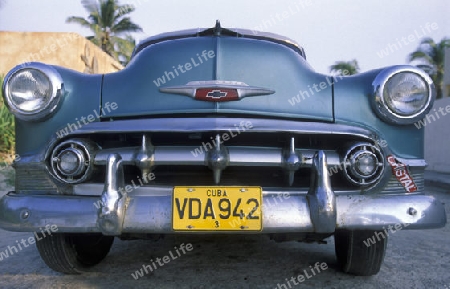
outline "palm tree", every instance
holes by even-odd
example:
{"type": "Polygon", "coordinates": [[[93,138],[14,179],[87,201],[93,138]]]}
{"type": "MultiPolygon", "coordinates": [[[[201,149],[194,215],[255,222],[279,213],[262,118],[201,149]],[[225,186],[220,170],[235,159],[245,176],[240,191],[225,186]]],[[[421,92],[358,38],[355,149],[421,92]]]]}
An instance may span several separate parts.
{"type": "Polygon", "coordinates": [[[353,59],[355,60],[347,61],[339,61],[335,62],[335,64],[330,66],[330,71],[342,76],[349,75],[353,75],[359,73],[360,68],[359,67],[357,60],[353,59]]]}
{"type": "Polygon", "coordinates": [[[119,54],[118,58],[122,65],[125,66],[130,60],[133,51],[136,45],[136,41],[135,40],[132,36],[128,35],[123,39],[118,39],[117,45],[119,54]]]}
{"type": "Polygon", "coordinates": [[[408,62],[418,61],[422,64],[415,65],[424,70],[428,74],[429,74],[436,86],[437,98],[443,97],[443,93],[442,89],[443,85],[444,69],[444,63],[445,49],[450,46],[450,38],[443,38],[439,43],[435,43],[432,38],[423,38],[417,50],[408,55],[408,62]]]}
{"type": "Polygon", "coordinates": [[[89,13],[88,19],[82,17],[72,16],[66,19],[66,23],[76,23],[91,30],[95,34],[91,36],[86,37],[103,50],[117,60],[123,62],[123,57],[127,58],[131,55],[131,51],[119,51],[122,49],[134,44],[134,38],[131,42],[132,37],[127,33],[134,32],[141,32],[142,28],[131,21],[130,17],[125,16],[135,10],[134,6],[129,4],[119,5],[119,0],[82,0],[81,2],[84,7],[89,13]],[[118,36],[125,36],[125,39],[118,36]]]}

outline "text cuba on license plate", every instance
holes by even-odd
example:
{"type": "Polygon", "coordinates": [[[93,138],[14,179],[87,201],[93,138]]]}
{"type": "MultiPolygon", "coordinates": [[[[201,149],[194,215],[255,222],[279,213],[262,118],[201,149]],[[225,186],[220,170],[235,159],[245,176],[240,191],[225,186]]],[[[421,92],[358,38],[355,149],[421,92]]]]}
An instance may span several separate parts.
{"type": "Polygon", "coordinates": [[[205,187],[174,187],[172,204],[173,206],[173,230],[192,231],[260,231],[262,228],[262,215],[261,211],[262,199],[262,192],[261,187],[205,187]]]}

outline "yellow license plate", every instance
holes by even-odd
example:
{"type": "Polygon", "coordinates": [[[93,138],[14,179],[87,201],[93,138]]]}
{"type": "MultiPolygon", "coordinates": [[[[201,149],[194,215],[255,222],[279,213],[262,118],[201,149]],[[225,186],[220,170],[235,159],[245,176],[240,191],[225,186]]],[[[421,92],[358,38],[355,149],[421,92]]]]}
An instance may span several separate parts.
{"type": "Polygon", "coordinates": [[[175,187],[173,194],[173,222],[172,220],[173,230],[180,231],[261,231],[262,227],[262,215],[261,211],[262,199],[262,191],[260,187],[224,187],[212,186],[210,187],[175,187]]]}

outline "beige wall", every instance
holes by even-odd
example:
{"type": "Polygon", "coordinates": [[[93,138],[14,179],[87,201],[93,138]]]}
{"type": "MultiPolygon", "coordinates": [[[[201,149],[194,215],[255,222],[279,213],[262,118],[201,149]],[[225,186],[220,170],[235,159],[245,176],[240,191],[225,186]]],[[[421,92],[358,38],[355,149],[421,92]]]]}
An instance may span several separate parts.
{"type": "Polygon", "coordinates": [[[118,71],[123,68],[120,64],[111,57],[105,53],[98,47],[80,35],[75,33],[41,32],[18,32],[0,31],[0,74],[6,74],[9,70],[15,66],[26,62],[35,61],[62,66],[68,68],[81,72],[90,73],[106,73],[118,71]]]}
{"type": "Polygon", "coordinates": [[[425,127],[425,160],[427,161],[428,165],[427,169],[437,171],[450,173],[450,113],[447,113],[446,109],[448,106],[450,111],[450,96],[436,101],[430,114],[428,115],[434,115],[434,120],[430,117],[423,119],[428,121],[425,127]],[[439,108],[443,108],[442,112],[439,112],[439,108]],[[435,117],[437,112],[440,118],[435,117]]]}

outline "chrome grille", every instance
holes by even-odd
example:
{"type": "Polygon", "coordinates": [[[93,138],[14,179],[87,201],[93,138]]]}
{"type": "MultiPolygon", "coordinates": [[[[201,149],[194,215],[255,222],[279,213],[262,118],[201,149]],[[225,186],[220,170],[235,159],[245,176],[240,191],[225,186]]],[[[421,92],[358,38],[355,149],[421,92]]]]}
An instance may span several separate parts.
{"type": "Polygon", "coordinates": [[[15,187],[16,191],[24,193],[28,192],[37,191],[56,191],[57,187],[49,176],[46,167],[44,163],[19,163],[14,164],[16,177],[15,178],[15,187]]]}
{"type": "MultiPolygon", "coordinates": [[[[105,179],[105,167],[108,156],[114,154],[120,155],[124,166],[125,180],[128,184],[142,180],[150,173],[157,175],[154,181],[144,185],[168,186],[183,185],[256,185],[273,188],[278,187],[299,189],[309,187],[313,154],[320,150],[326,155],[328,166],[334,173],[330,173],[332,187],[339,191],[353,192],[357,194],[364,193],[378,192],[386,186],[386,193],[399,193],[401,188],[394,178],[389,181],[391,170],[385,170],[380,182],[372,185],[363,187],[349,181],[339,169],[344,160],[345,152],[353,145],[362,142],[375,145],[378,137],[373,132],[357,127],[329,123],[282,120],[203,117],[205,118],[166,118],[123,120],[108,122],[91,123],[70,134],[60,141],[65,141],[75,138],[83,138],[97,144],[99,148],[93,155],[95,170],[93,177],[85,183],[103,183],[105,179]],[[254,127],[218,145],[221,134],[232,131],[242,121],[251,122],[254,127]]],[[[423,187],[423,177],[414,175],[419,189],[423,187]]],[[[412,161],[413,166],[423,168],[423,164],[412,161]]],[[[389,155],[388,151],[383,151],[383,155],[389,155]]],[[[52,147],[46,154],[51,155],[52,147]]]]}
{"type": "MultiPolygon", "coordinates": [[[[414,181],[416,185],[419,192],[423,192],[425,187],[424,172],[424,168],[414,168],[410,167],[409,170],[411,177],[414,181]]],[[[384,190],[383,189],[383,193],[387,194],[391,194],[406,193],[405,189],[402,185],[397,179],[394,175],[392,175],[384,190]]]]}

